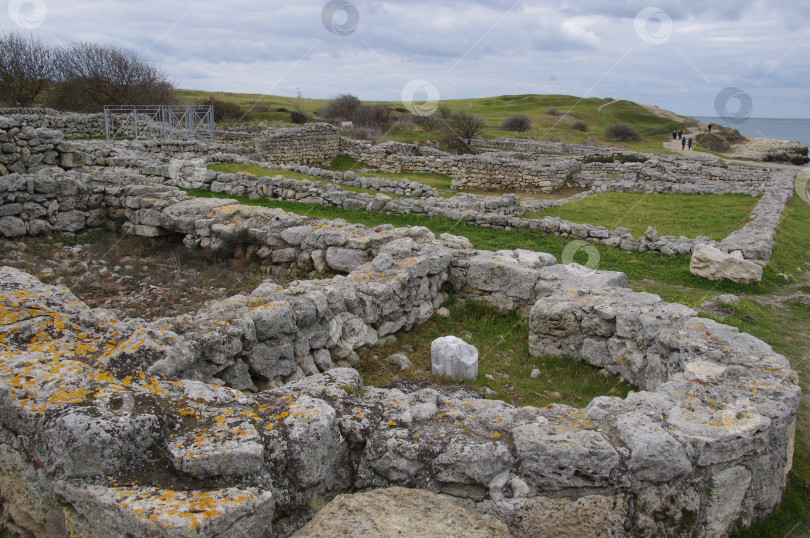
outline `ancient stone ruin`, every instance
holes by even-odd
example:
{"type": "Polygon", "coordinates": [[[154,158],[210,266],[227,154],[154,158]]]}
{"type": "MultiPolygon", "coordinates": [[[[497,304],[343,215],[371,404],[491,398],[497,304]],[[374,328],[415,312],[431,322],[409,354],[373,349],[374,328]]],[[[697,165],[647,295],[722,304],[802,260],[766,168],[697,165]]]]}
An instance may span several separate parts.
{"type": "MultiPolygon", "coordinates": [[[[333,278],[294,282],[286,289],[266,281],[248,295],[237,295],[182,316],[155,320],[117,319],[108,310],[87,308],[69,289],[48,285],[15,268],[0,267],[0,493],[6,525],[39,536],[286,536],[300,528],[337,494],[399,486],[438,493],[504,523],[513,535],[721,536],[770,514],[780,500],[791,465],[800,388],[787,360],[760,340],[652,295],[628,290],[625,274],[558,264],[553,255],[526,251],[478,251],[467,239],[420,228],[369,227],[306,217],[219,198],[193,198],[172,184],[197,181],[258,196],[330,199],[340,206],[397,203],[383,194],[366,198],[312,182],[287,184],[272,178],[229,177],[186,164],[221,154],[246,156],[228,144],[72,142],[57,150],[72,154],[77,171],[51,166],[0,177],[0,232],[7,236],[77,233],[91,227],[114,224],[142,237],[174,237],[194,249],[213,249],[237,238],[243,252],[271,270],[317,270],[333,278]],[[358,348],[430,319],[449,291],[485,299],[504,308],[531,307],[529,341],[532,354],[581,360],[623,377],[639,389],[625,399],[600,396],[581,410],[562,405],[517,408],[453,386],[411,384],[392,388],[366,387],[355,369],[358,348]]],[[[468,198],[469,203],[508,219],[514,199],[468,198]]],[[[457,205],[441,211],[475,211],[457,205]]]]}

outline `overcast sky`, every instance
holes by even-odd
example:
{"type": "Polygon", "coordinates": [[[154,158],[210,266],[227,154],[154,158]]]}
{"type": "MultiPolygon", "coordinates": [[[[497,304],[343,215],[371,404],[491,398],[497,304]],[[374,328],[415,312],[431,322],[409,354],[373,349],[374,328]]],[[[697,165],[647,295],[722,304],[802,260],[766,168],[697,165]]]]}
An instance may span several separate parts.
{"type": "Polygon", "coordinates": [[[688,115],[748,114],[753,117],[810,118],[810,7],[805,0],[674,0],[670,1],[546,0],[448,0],[442,1],[304,0],[283,2],[272,0],[2,0],[9,8],[0,12],[0,25],[5,30],[30,32],[53,42],[80,40],[104,42],[132,49],[170,74],[179,88],[272,94],[294,96],[299,87],[305,97],[328,98],[347,91],[368,100],[445,99],[531,93],[621,98],[655,105],[688,115]]]}

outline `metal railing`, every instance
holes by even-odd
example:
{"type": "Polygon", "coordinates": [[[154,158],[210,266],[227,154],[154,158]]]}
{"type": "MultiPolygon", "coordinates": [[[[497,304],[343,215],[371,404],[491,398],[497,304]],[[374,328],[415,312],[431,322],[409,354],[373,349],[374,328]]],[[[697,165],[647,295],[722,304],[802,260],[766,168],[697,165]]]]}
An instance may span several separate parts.
{"type": "Polygon", "coordinates": [[[106,140],[111,141],[117,138],[150,138],[188,140],[207,138],[214,142],[214,105],[104,105],[104,111],[106,140]]]}

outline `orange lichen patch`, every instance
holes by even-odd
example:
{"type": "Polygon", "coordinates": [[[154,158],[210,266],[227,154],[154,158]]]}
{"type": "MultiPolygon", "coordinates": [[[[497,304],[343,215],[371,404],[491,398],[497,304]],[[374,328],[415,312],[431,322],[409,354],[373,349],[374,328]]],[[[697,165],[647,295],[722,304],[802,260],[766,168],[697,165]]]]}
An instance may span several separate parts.
{"type": "Polygon", "coordinates": [[[150,528],[156,525],[169,535],[189,535],[188,531],[198,531],[193,535],[204,534],[203,528],[214,520],[222,517],[237,518],[257,509],[264,503],[271,501],[270,493],[259,494],[255,492],[232,488],[210,491],[177,491],[152,488],[134,488],[90,486],[85,488],[88,493],[105,504],[115,506],[119,510],[126,512],[150,528]]]}

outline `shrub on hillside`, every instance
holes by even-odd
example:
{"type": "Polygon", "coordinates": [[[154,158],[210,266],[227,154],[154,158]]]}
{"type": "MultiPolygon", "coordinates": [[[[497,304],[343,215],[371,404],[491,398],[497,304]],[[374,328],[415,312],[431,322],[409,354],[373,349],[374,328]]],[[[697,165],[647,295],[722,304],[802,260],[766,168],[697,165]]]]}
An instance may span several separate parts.
{"type": "Polygon", "coordinates": [[[578,121],[573,122],[572,127],[575,131],[586,132],[588,131],[588,127],[586,123],[585,122],[581,120],[576,120],[578,121]]]}
{"type": "Polygon", "coordinates": [[[547,111],[548,115],[555,116],[559,116],[560,114],[557,108],[553,106],[550,106],[547,111]]]}
{"type": "Polygon", "coordinates": [[[216,122],[221,122],[230,123],[242,121],[246,115],[244,111],[237,104],[230,102],[217,99],[213,96],[210,96],[208,100],[201,102],[202,105],[214,105],[214,118],[216,122]]]}
{"type": "Polygon", "coordinates": [[[341,94],[328,102],[326,106],[321,110],[320,115],[323,119],[329,122],[354,121],[355,116],[357,109],[361,107],[362,103],[356,96],[349,94],[341,94]]]}
{"type": "Polygon", "coordinates": [[[299,124],[303,124],[307,123],[307,116],[301,112],[295,111],[291,111],[290,114],[292,123],[299,124]]]}
{"type": "Polygon", "coordinates": [[[701,146],[712,151],[721,152],[726,152],[730,150],[730,145],[723,137],[710,133],[701,133],[695,137],[696,143],[701,146]]]}
{"type": "Polygon", "coordinates": [[[615,123],[606,128],[605,134],[606,137],[611,140],[626,142],[633,141],[638,141],[642,140],[642,136],[632,125],[625,123],[615,123]]]}
{"type": "Polygon", "coordinates": [[[501,128],[505,130],[519,132],[526,132],[530,130],[531,126],[531,120],[526,114],[516,114],[508,118],[501,124],[501,128]]]}
{"type": "Polygon", "coordinates": [[[355,125],[372,130],[377,131],[381,134],[390,129],[394,121],[391,108],[385,105],[367,105],[361,104],[356,110],[352,119],[355,125]]]}

